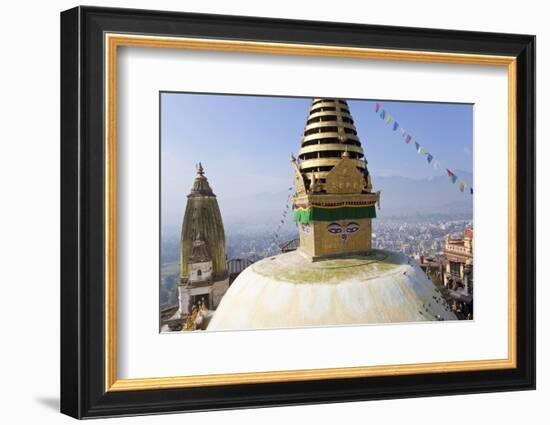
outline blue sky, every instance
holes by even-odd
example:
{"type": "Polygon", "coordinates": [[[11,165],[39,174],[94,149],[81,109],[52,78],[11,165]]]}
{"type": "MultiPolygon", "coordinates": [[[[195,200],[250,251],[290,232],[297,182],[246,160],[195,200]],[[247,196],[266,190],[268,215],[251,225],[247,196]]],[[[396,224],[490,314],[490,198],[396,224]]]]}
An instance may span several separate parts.
{"type": "MultiPolygon", "coordinates": [[[[195,164],[201,160],[215,193],[223,200],[286,190],[292,183],[292,171],[289,160],[291,153],[298,154],[301,136],[312,99],[300,98],[175,93],[161,93],[161,208],[164,222],[179,221],[195,174],[195,164]]],[[[373,177],[393,175],[417,179],[424,179],[445,174],[444,167],[472,172],[473,132],[473,105],[365,100],[347,100],[373,177]],[[410,144],[405,144],[399,130],[395,131],[374,113],[377,101],[414,137],[410,144]],[[417,154],[414,148],[414,140],[425,146],[443,166],[438,172],[428,165],[424,155],[417,154]]]]}

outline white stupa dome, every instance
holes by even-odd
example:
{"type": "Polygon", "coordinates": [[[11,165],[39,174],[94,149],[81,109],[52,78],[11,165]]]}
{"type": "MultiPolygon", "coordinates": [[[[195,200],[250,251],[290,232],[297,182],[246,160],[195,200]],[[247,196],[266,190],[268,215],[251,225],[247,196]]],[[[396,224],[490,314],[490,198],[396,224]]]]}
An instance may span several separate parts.
{"type": "Polygon", "coordinates": [[[235,280],[223,298],[208,326],[208,330],[227,330],[298,327],[451,320],[457,319],[434,285],[416,263],[403,254],[374,249],[370,255],[354,256],[313,262],[299,250],[264,259],[248,267],[235,280]]]}

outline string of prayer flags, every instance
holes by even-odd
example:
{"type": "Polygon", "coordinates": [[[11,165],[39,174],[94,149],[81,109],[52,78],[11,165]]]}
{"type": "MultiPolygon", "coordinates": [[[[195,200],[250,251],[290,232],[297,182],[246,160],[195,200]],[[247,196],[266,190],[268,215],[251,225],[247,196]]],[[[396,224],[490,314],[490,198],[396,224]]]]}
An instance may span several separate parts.
{"type": "MultiPolygon", "coordinates": [[[[395,121],[393,117],[382,108],[380,103],[376,103],[375,108],[375,112],[379,115],[381,119],[385,120],[387,124],[393,123],[393,131],[397,131],[398,128],[407,145],[411,142],[413,136],[409,133],[395,121]]],[[[434,170],[439,170],[442,166],[440,161],[434,158],[434,156],[424,147],[415,141],[415,148],[418,154],[422,153],[426,156],[427,164],[433,164],[434,170]]],[[[451,171],[450,169],[446,168],[446,171],[451,183],[454,184],[458,181],[458,176],[451,171]]],[[[459,184],[459,188],[461,192],[465,192],[468,185],[464,180],[461,180],[459,184]]],[[[473,195],[473,187],[469,186],[469,191],[470,195],[473,195]]]]}
{"type": "Polygon", "coordinates": [[[291,200],[292,202],[294,187],[290,186],[288,189],[288,194],[285,203],[284,210],[282,211],[282,215],[280,220],[274,233],[274,239],[270,246],[271,247],[278,247],[279,243],[280,232],[288,216],[291,200]]]}

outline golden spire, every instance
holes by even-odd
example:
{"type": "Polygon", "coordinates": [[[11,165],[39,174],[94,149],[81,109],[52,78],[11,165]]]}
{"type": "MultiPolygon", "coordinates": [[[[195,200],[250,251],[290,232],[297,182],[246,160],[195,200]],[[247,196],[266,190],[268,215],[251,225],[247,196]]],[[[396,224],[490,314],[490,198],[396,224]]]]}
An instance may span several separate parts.
{"type": "Polygon", "coordinates": [[[303,136],[297,162],[293,161],[296,195],[293,200],[293,219],[298,225],[300,237],[300,250],[313,258],[321,258],[329,256],[369,253],[371,249],[371,219],[376,217],[375,204],[379,202],[380,192],[373,193],[364,153],[350,112],[346,101],[339,99],[313,99],[303,136]]]}
{"type": "MultiPolygon", "coordinates": [[[[343,157],[350,159],[350,163],[364,175],[366,168],[366,163],[364,159],[364,153],[347,102],[341,99],[331,99],[315,98],[312,102],[301,142],[301,148],[298,157],[300,161],[299,168],[307,189],[313,189],[312,185],[320,192],[326,192],[326,180],[329,173],[340,161],[343,157]],[[314,175],[316,185],[312,184],[314,175]]],[[[361,187],[367,187],[366,182],[361,187]]]]}

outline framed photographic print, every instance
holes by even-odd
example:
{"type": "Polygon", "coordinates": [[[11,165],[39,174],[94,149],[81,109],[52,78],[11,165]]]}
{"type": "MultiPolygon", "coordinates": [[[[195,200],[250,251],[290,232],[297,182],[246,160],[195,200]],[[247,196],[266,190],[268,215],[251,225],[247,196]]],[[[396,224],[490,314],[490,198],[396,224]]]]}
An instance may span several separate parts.
{"type": "Polygon", "coordinates": [[[62,165],[61,412],[80,418],[531,389],[535,388],[535,74],[535,36],[86,7],[78,7],[61,13],[61,159],[62,165]]]}

